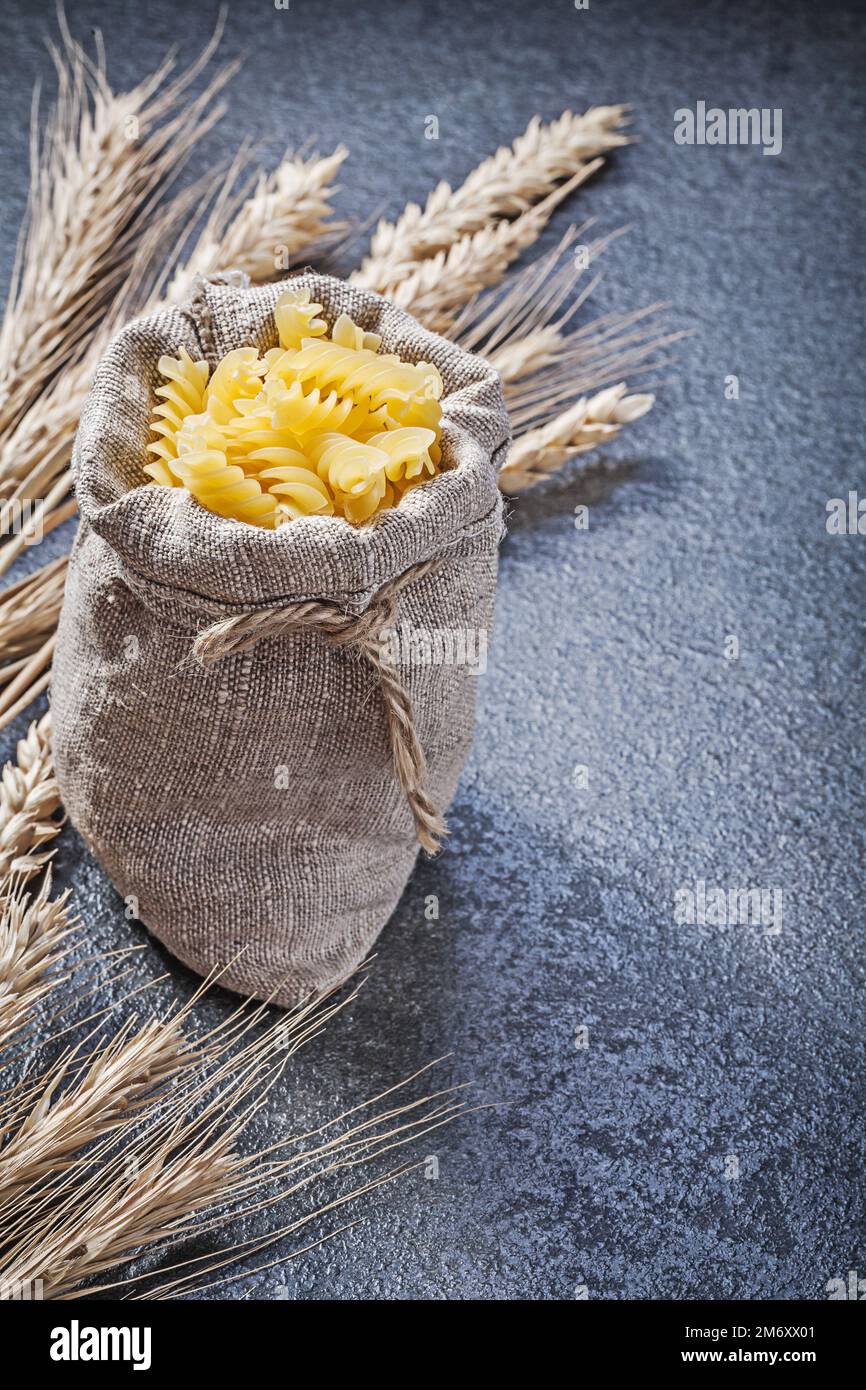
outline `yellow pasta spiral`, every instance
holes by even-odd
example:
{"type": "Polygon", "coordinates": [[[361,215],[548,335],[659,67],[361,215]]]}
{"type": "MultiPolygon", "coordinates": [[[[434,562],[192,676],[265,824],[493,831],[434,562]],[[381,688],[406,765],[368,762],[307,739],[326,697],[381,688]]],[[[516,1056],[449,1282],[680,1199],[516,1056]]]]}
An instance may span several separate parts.
{"type": "Polygon", "coordinates": [[[420,395],[412,397],[405,407],[395,412],[386,428],[418,427],[432,431],[434,435],[434,441],[429,448],[430,458],[436,466],[441,460],[441,451],[439,440],[442,412],[442,408],[438,399],[420,395]]]}
{"type": "Polygon", "coordinates": [[[306,452],[316,467],[319,477],[326,481],[336,492],[358,496],[365,494],[377,485],[379,479],[384,480],[388,455],[382,450],[337,432],[316,435],[308,443],[306,452]]]}
{"type": "Polygon", "coordinates": [[[226,354],[210,375],[206,362],[194,362],[187,352],[159,359],[163,380],[151,421],[156,440],[146,447],[155,456],[144,469],[155,484],[185,488],[203,506],[221,516],[270,529],[303,517],[336,517],[360,526],[386,508],[397,506],[404,493],[430,480],[439,471],[442,378],[430,363],[410,363],[380,351],[380,338],[341,313],[330,332],[308,290],[290,286],[281,294],[274,312],[280,346],[260,354],[254,347],[238,348],[226,354]]]}
{"type": "Polygon", "coordinates": [[[424,363],[417,366],[405,363],[393,354],[383,355],[367,349],[345,348],[330,342],[305,339],[300,350],[295,356],[291,370],[299,381],[312,381],[319,389],[331,388],[357,402],[367,402],[371,410],[395,402],[407,405],[413,397],[424,392],[429,381],[435,389],[435,378],[424,374],[424,363]]]}
{"type": "Polygon", "coordinates": [[[219,515],[246,521],[258,526],[273,527],[276,523],[276,501],[270,494],[263,492],[257,480],[247,477],[241,469],[228,463],[225,455],[214,449],[185,455],[178,459],[175,467],[186,488],[203,505],[219,515]]]}
{"type": "Polygon", "coordinates": [[[385,467],[386,476],[391,482],[402,478],[413,478],[423,474],[432,475],[436,469],[430,457],[429,450],[435,440],[435,432],[420,428],[397,428],[368,436],[365,443],[381,450],[389,457],[385,467]]]}
{"type": "Polygon", "coordinates": [[[184,347],[177,358],[166,355],[159,358],[158,369],[166,381],[155,390],[161,402],[154,408],[151,426],[152,432],[158,436],[157,441],[148,443],[147,451],[155,455],[155,460],[145,466],[145,470],[156,483],[172,486],[179,485],[170,468],[171,461],[177,457],[177,435],[188,417],[202,412],[209,374],[207,362],[193,360],[184,347]]]}
{"type": "MultiPolygon", "coordinates": [[[[277,501],[278,510],[291,520],[303,515],[333,515],[335,510],[334,503],[326,485],[309,466],[295,464],[280,464],[263,469],[258,475],[258,480],[277,501]]],[[[273,456],[284,452],[291,455],[294,451],[273,449],[259,452],[273,456]]]]}
{"type": "Polygon", "coordinates": [[[340,430],[352,410],[352,401],[340,400],[334,390],[324,396],[317,387],[305,394],[300,383],[296,381],[287,387],[282,381],[265,382],[264,393],[271,408],[271,423],[274,430],[287,430],[299,436],[311,431],[340,430]]]}
{"type": "Polygon", "coordinates": [[[311,302],[310,290],[298,287],[288,289],[282,294],[275,307],[274,315],[279,337],[280,346],[284,349],[298,349],[303,338],[313,338],[325,335],[327,331],[327,325],[325,321],[316,317],[322,310],[323,305],[311,302]]]}
{"type": "Polygon", "coordinates": [[[254,347],[234,349],[224,356],[215,370],[206,390],[206,401],[212,418],[219,423],[227,422],[237,413],[236,408],[237,401],[257,396],[261,389],[261,379],[264,374],[264,366],[254,347]]]}
{"type": "Polygon", "coordinates": [[[363,330],[346,314],[341,314],[335,322],[331,334],[332,341],[340,346],[358,349],[367,349],[377,353],[382,342],[380,336],[363,330]]]}
{"type": "Polygon", "coordinates": [[[247,454],[244,458],[242,466],[260,476],[265,469],[271,466],[304,468],[316,474],[313,466],[305,454],[298,447],[286,446],[260,447],[247,454]]]}

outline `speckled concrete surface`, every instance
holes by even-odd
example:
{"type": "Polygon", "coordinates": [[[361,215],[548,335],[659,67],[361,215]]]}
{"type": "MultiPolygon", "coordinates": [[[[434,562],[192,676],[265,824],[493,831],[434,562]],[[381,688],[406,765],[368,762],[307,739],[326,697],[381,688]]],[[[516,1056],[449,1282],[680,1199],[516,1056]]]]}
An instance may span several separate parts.
{"type": "MultiPolygon", "coordinates": [[[[354,1102],[448,1051],[444,1074],[475,1079],[480,1097],[504,1104],[436,1135],[439,1181],[415,1173],[364,1208],[362,1223],[299,1260],[213,1297],[570,1299],[583,1286],[590,1298],[823,1298],[826,1280],[866,1264],[862,1233],[863,537],[832,537],[825,530],[825,501],[866,485],[860,442],[859,306],[863,296],[862,95],[853,78],[862,38],[853,3],[732,5],[596,0],[583,12],[566,3],[311,3],[234,0],[224,51],[250,54],[227,119],[202,154],[223,157],[247,134],[270,156],[313,132],[324,149],[345,138],[352,148],[338,205],[347,213],[398,209],[442,176],[455,181],[538,110],[549,118],[568,105],[630,100],[639,139],[555,221],[592,214],[601,230],[633,225],[610,249],[597,312],[671,300],[675,325],[697,327],[655,412],[594,464],[515,504],[503,553],[496,640],[481,688],[476,746],[452,816],[453,837],[439,861],[419,867],[389,928],[363,995],[300,1059],[265,1117],[270,1134],[354,1102]],[[784,109],[783,152],[674,145],[674,110],[698,101],[784,109]],[[784,930],[673,924],[674,891],[693,882],[781,890],[784,930]],[[573,508],[589,502],[589,530],[574,529],[573,508]],[[424,140],[426,115],[439,115],[440,140],[424,140]],[[426,895],[439,895],[440,920],[425,920],[426,895]],[[740,400],[724,399],[728,375],[739,376],[740,400]],[[739,639],[739,659],[725,659],[728,636],[739,639]]],[[[0,34],[13,59],[0,67],[1,254],[7,267],[25,195],[26,119],[31,82],[49,69],[41,44],[51,17],[42,5],[6,0],[0,34]]],[[[102,26],[116,82],[143,75],[172,40],[191,55],[211,27],[215,5],[70,3],[75,33],[102,26]]],[[[64,834],[60,864],[97,941],[115,946],[142,935],[71,832],[64,834]]],[[[166,967],[182,994],[194,981],[151,945],[136,968],[142,977],[166,967]]],[[[65,532],[25,559],[33,565],[69,543],[65,532]]],[[[5,754],[27,721],[4,735],[5,754]]]]}

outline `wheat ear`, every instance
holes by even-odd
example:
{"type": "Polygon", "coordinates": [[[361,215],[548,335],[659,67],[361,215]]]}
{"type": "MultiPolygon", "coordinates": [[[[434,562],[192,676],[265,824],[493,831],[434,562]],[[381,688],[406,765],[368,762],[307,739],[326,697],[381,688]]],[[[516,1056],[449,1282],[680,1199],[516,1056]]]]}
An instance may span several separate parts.
{"type": "Polygon", "coordinates": [[[628,395],[625,383],[619,383],[600,392],[591,398],[583,398],[544,425],[524,433],[511,447],[507,460],[499,474],[499,486],[505,493],[514,493],[531,487],[559,469],[569,457],[594,449],[617,436],[622,426],[638,419],[652,408],[655,397],[650,394],[628,395]]]}
{"type": "MultiPolygon", "coordinates": [[[[453,1087],[395,1105],[386,1100],[415,1077],[373,1099],[371,1117],[358,1122],[351,1111],[312,1135],[294,1134],[247,1156],[237,1147],[291,1058],[347,1001],[309,1004],[260,1033],[263,1007],[244,1007],[195,1045],[185,1045],[183,1028],[201,992],[173,1019],[155,1019],[135,1033],[130,1027],[86,1057],[66,1056],[29,1087],[23,1106],[14,1091],[0,1106],[0,1131],[8,1135],[0,1157],[0,1259],[7,1288],[42,1282],[45,1298],[72,1297],[84,1281],[122,1266],[145,1247],[163,1256],[188,1234],[202,1237],[230,1221],[279,1206],[328,1174],[375,1160],[467,1111],[453,1087]]],[[[262,1241],[245,1241],[167,1268],[185,1271],[153,1291],[157,1297],[191,1291],[204,1275],[230,1266],[412,1166],[406,1165],[369,1181],[313,1211],[303,1211],[262,1241]]],[[[122,1287],[116,1279],[99,1289],[122,1287]]]]}
{"type": "MultiPolygon", "coordinates": [[[[51,877],[49,869],[36,895],[24,892],[17,879],[15,889],[4,897],[0,922],[0,1054],[4,1051],[11,1040],[29,1020],[39,1000],[54,987],[52,972],[61,958],[67,937],[74,931],[67,918],[68,891],[58,898],[50,899],[51,877]]],[[[4,1191],[7,1150],[5,1145],[0,1150],[0,1192],[4,1191]]]]}
{"type": "Polygon", "coordinates": [[[58,816],[60,800],[50,743],[50,715],[45,715],[18,744],[16,761],[5,764],[0,782],[0,980],[0,1052],[27,1021],[38,1000],[51,989],[51,972],[59,960],[63,943],[69,931],[66,913],[67,896],[50,900],[50,870],[35,897],[24,892],[25,884],[43,869],[51,854],[43,848],[57,835],[62,823],[58,816]]]}
{"type": "Polygon", "coordinates": [[[584,166],[565,183],[559,186],[542,201],[511,221],[503,220],[457,240],[449,249],[419,262],[413,272],[390,289],[389,295],[398,306],[409,310],[427,327],[439,333],[448,333],[468,301],[486,287],[498,284],[513,261],[538,238],[557,206],[596,171],[602,161],[598,160],[584,166]]]}
{"type": "MultiPolygon", "coordinates": [[[[0,574],[5,572],[28,543],[38,523],[44,532],[51,529],[59,512],[68,515],[69,465],[74,435],[94,371],[113,333],[132,313],[155,312],[167,302],[188,296],[195,275],[239,268],[252,275],[263,270],[274,274],[276,252],[287,245],[294,256],[304,247],[307,232],[320,243],[341,224],[328,223],[328,188],[347,153],[340,147],[329,156],[287,160],[271,175],[258,172],[254,193],[232,212],[231,198],[218,198],[204,233],[188,259],[174,275],[167,297],[161,292],[165,276],[154,269],[155,258],[177,225],[183,222],[191,205],[215,180],[207,180],[175,199],[143,239],[129,280],[81,358],[70,364],[24,415],[0,449],[0,486],[6,498],[0,510],[0,534],[7,530],[15,508],[37,499],[36,510],[27,525],[0,545],[0,574]]],[[[238,162],[229,181],[237,176],[238,162]]]]}
{"type": "MultiPolygon", "coordinates": [[[[43,1084],[0,1151],[0,1217],[38,1182],[63,1168],[79,1149],[129,1121],[130,1115],[147,1103],[161,1084],[182,1066],[185,1041],[177,1018],[151,1019],[136,1031],[131,1019],[81,1061],[75,1048],[51,1071],[48,1084],[43,1084]]],[[[41,894],[18,914],[22,921],[33,916],[37,904],[43,917],[50,916],[55,937],[40,924],[44,956],[49,962],[63,936],[76,929],[72,926],[58,932],[56,924],[65,922],[67,896],[48,903],[44,885],[41,894]]],[[[41,958],[29,973],[34,977],[28,1008],[32,1008],[36,998],[54,986],[36,973],[44,968],[41,958]]],[[[3,1039],[0,1011],[0,1045],[3,1039]]]]}
{"type": "Polygon", "coordinates": [[[519,216],[551,193],[560,180],[568,178],[601,155],[627,142],[627,136],[621,131],[628,114],[624,106],[595,107],[578,115],[566,110],[554,123],[544,123],[534,116],[526,130],[510,147],[504,146],[478,166],[456,190],[442,181],[429,195],[423,208],[411,202],[395,223],[381,221],[372,239],[370,253],[352,277],[355,283],[391,295],[394,286],[413,275],[419,261],[449,250],[456,241],[488,228],[499,218],[519,216]]]}
{"type": "MultiPolygon", "coordinates": [[[[46,714],[38,723],[33,723],[26,736],[18,742],[16,763],[6,763],[0,783],[0,885],[6,884],[11,875],[19,882],[30,878],[42,868],[50,856],[42,847],[59,832],[60,822],[55,818],[60,809],[60,796],[55,774],[50,738],[51,732],[50,714],[46,714]]],[[[0,901],[4,891],[0,886],[0,901]]]]}
{"type": "Polygon", "coordinates": [[[0,439],[8,434],[53,375],[88,341],[129,268],[137,239],[146,225],[155,191],[178,170],[189,151],[224,113],[214,97],[236,68],[227,65],[199,96],[180,110],[180,99],[210,59],[220,38],[219,28],[196,62],[172,82],[170,59],[134,90],[118,95],[107,84],[102,48],[94,64],[70,36],[61,10],[63,50],[50,45],[58,76],[59,96],[42,137],[38,132],[38,99],[34,99],[31,141],[31,192],[0,336],[0,439]]]}
{"type": "Polygon", "coordinates": [[[170,282],[167,297],[176,303],[189,297],[195,277],[234,268],[247,274],[254,281],[263,281],[288,268],[302,251],[308,254],[344,231],[344,223],[334,221],[329,200],[337,190],[334,180],[349,151],[341,145],[332,154],[303,156],[289,152],[275,170],[269,173],[259,169],[251,195],[239,204],[231,195],[246,161],[246,150],[242,150],[230,171],[224,189],[191,256],[170,282]]]}

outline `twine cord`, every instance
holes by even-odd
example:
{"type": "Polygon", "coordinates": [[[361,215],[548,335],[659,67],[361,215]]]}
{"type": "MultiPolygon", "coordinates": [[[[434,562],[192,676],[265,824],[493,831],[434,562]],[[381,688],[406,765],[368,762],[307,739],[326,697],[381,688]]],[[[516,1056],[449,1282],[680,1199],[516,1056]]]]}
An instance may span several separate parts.
{"type": "Polygon", "coordinates": [[[249,650],[262,640],[315,630],[334,646],[350,646],[359,651],[377,675],[387,718],[389,738],[395,773],[412,813],[417,838],[424,851],[435,853],[448,829],[426,790],[427,762],[418,736],[411,697],[385,653],[383,634],[395,624],[400,590],[440,566],[439,558],[419,564],[382,586],[364,613],[353,617],[331,603],[307,601],[272,607],[219,620],[198,634],[191,653],[203,665],[208,666],[223,658],[249,650]]]}

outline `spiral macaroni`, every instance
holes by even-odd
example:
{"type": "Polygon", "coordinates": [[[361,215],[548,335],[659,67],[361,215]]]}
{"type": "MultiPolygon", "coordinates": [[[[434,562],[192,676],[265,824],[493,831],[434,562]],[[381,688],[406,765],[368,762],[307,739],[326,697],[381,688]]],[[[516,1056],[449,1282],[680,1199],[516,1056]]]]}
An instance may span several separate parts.
{"type": "Polygon", "coordinates": [[[325,335],[327,331],[327,325],[325,321],[316,317],[322,310],[322,304],[312,303],[309,289],[291,288],[285,291],[276,305],[274,316],[282,349],[298,349],[303,338],[313,338],[325,335]]]}
{"type": "Polygon", "coordinates": [[[145,471],[157,482],[171,486],[180,486],[171,469],[171,462],[178,456],[177,436],[187,418],[202,412],[209,375],[207,362],[194,362],[185,348],[181,348],[179,356],[175,358],[166,355],[159,358],[158,369],[166,381],[155,390],[161,402],[153,410],[152,432],[158,436],[157,441],[148,443],[147,451],[155,455],[155,460],[145,466],[145,471]]]}
{"type": "Polygon", "coordinates": [[[193,361],[185,349],[158,361],[163,380],[152,416],[153,441],[146,448],[154,456],[143,469],[155,485],[185,488],[203,507],[222,517],[271,529],[303,517],[338,517],[360,526],[383,510],[398,505],[405,493],[428,481],[439,471],[442,379],[430,363],[410,363],[380,350],[381,340],[342,313],[330,331],[308,289],[289,286],[279,298],[274,315],[280,345],[261,354],[252,346],[227,352],[211,374],[206,363],[193,361]]]}

